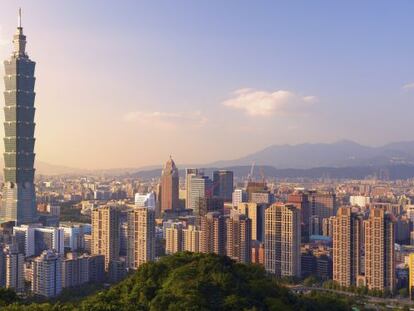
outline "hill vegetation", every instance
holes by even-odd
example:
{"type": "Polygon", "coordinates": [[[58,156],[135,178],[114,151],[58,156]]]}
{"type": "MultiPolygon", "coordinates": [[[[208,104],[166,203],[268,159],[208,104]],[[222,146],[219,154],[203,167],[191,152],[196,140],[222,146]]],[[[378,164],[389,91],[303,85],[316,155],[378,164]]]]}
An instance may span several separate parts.
{"type": "MultiPolygon", "coordinates": [[[[284,287],[279,285],[274,279],[267,275],[263,268],[257,265],[250,265],[238,264],[227,257],[221,257],[211,254],[180,253],[172,256],[163,257],[160,261],[143,265],[139,268],[137,272],[118,284],[106,290],[97,293],[76,304],[72,303],[60,304],[24,304],[20,301],[8,306],[3,305],[2,310],[52,310],[57,311],[76,310],[83,311],[154,310],[286,310],[314,311],[319,310],[351,310],[351,303],[344,298],[328,295],[312,294],[304,296],[298,296],[291,293],[284,287]]],[[[8,291],[4,296],[10,301],[13,298],[8,291]]]]}

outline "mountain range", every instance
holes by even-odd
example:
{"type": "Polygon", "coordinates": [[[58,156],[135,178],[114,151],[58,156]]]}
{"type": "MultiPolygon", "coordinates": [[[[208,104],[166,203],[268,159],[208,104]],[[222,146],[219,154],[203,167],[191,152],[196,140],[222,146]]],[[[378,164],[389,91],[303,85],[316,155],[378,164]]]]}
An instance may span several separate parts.
{"type": "MultiPolygon", "coordinates": [[[[179,168],[192,167],[204,167],[210,170],[218,168],[230,168],[245,174],[253,163],[257,166],[265,168],[267,175],[279,174],[288,176],[295,175],[313,176],[315,172],[320,172],[323,167],[323,173],[341,172],[340,175],[352,168],[359,168],[359,172],[372,172],[372,168],[405,167],[414,166],[414,141],[398,142],[386,144],[378,147],[365,146],[349,140],[342,140],[334,143],[309,143],[293,145],[273,145],[238,159],[218,161],[206,164],[189,165],[179,164],[179,168]]],[[[120,168],[96,170],[81,169],[47,163],[40,161],[36,161],[37,174],[47,175],[68,174],[109,174],[114,175],[137,172],[139,176],[144,172],[149,176],[159,173],[161,165],[136,168],[120,168]]],[[[3,167],[3,161],[0,157],[0,167],[3,167]]]]}
{"type": "Polygon", "coordinates": [[[327,143],[288,145],[273,145],[261,150],[238,159],[226,161],[218,161],[210,164],[206,167],[222,167],[250,165],[254,162],[257,165],[268,165],[280,169],[294,168],[297,169],[307,169],[321,167],[345,167],[368,166],[408,165],[414,165],[414,141],[390,143],[382,146],[376,147],[365,146],[349,140],[343,140],[331,144],[327,143]]]}

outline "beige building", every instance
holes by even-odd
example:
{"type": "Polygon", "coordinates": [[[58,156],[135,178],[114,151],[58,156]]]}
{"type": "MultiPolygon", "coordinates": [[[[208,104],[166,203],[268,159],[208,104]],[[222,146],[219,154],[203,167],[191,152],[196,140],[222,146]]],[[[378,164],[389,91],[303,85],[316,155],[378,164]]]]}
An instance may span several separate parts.
{"type": "Polygon", "coordinates": [[[210,212],[201,217],[201,231],[200,248],[200,252],[207,253],[215,253],[219,255],[225,255],[225,228],[224,217],[218,212],[210,212]]]}
{"type": "Polygon", "coordinates": [[[255,203],[239,203],[237,207],[239,213],[246,215],[247,217],[251,219],[251,240],[263,241],[264,229],[264,214],[265,206],[255,203]]]}
{"type": "Polygon", "coordinates": [[[155,210],[147,207],[138,207],[128,213],[128,235],[127,258],[127,267],[134,269],[137,269],[141,264],[155,260],[155,210]]]}
{"type": "Polygon", "coordinates": [[[166,229],[166,234],[165,238],[166,242],[166,246],[165,248],[166,254],[173,254],[179,252],[183,250],[183,227],[182,223],[173,223],[170,227],[166,229]]]}
{"type": "Polygon", "coordinates": [[[252,221],[245,215],[234,211],[230,217],[226,218],[226,255],[231,258],[238,262],[245,263],[251,263],[251,233],[252,221]]]}
{"type": "Polygon", "coordinates": [[[265,212],[265,267],[267,271],[274,274],[278,277],[291,276],[295,276],[300,277],[301,273],[301,252],[300,248],[301,238],[301,222],[300,211],[293,205],[276,203],[267,208],[265,212]]]}
{"type": "Polygon", "coordinates": [[[411,300],[413,300],[414,296],[414,253],[411,253],[409,256],[409,264],[408,262],[409,270],[409,295],[411,300]]]}
{"type": "Polygon", "coordinates": [[[395,253],[394,249],[395,233],[395,217],[383,208],[374,208],[370,210],[369,218],[364,222],[365,242],[365,274],[366,284],[369,289],[383,291],[388,290],[392,292],[395,288],[396,283],[395,272],[395,253]]]}
{"type": "Polygon", "coordinates": [[[187,229],[183,229],[183,251],[195,252],[196,253],[201,251],[200,248],[201,230],[199,230],[196,226],[192,225],[188,225],[187,229]]]}
{"type": "Polygon", "coordinates": [[[339,285],[348,287],[357,284],[357,278],[361,271],[362,250],[363,244],[362,238],[363,230],[363,218],[352,212],[352,207],[342,207],[338,209],[337,216],[332,218],[326,218],[326,220],[332,220],[333,250],[333,280],[339,284],[339,285]]]}
{"type": "Polygon", "coordinates": [[[115,260],[115,261],[119,260],[120,242],[120,234],[119,211],[115,207],[109,206],[101,206],[103,207],[94,208],[91,215],[92,221],[92,240],[91,251],[92,255],[105,255],[105,269],[107,272],[111,261],[115,260]]]}

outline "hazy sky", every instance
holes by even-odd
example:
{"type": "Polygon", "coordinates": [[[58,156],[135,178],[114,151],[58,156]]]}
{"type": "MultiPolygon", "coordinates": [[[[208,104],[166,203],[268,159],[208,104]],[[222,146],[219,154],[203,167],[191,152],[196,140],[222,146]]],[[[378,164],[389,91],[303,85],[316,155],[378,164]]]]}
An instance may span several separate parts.
{"type": "Polygon", "coordinates": [[[36,75],[36,147],[37,159],[45,162],[83,168],[135,167],[163,163],[172,154],[177,163],[205,163],[216,160],[237,158],[272,144],[315,142],[331,142],[341,139],[350,139],[364,144],[379,145],[387,142],[414,139],[414,1],[308,1],[103,1],[93,0],[49,1],[43,0],[15,1],[7,0],[0,3],[0,58],[8,58],[12,48],[11,40],[17,23],[17,7],[22,6],[24,31],[28,39],[27,49],[30,57],[37,62],[36,75]]]}

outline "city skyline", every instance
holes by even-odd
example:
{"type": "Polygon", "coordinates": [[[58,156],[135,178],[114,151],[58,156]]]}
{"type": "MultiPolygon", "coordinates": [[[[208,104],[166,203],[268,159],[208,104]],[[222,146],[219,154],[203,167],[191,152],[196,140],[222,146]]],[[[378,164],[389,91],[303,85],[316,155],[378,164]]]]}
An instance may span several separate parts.
{"type": "Polygon", "coordinates": [[[411,59],[414,45],[408,33],[413,23],[409,13],[414,4],[403,0],[397,5],[380,0],[372,11],[372,2],[349,1],[343,4],[318,2],[290,4],[266,2],[256,5],[245,2],[216,3],[208,6],[201,3],[180,2],[161,6],[147,2],[125,1],[122,6],[111,3],[74,1],[70,3],[21,1],[3,4],[0,13],[0,55],[3,60],[10,56],[18,6],[23,8],[23,25],[29,38],[28,48],[38,64],[36,130],[39,139],[35,151],[39,160],[48,163],[90,169],[137,167],[160,164],[170,153],[181,163],[207,163],[225,159],[234,159],[274,144],[336,141],[342,139],[351,139],[363,144],[378,145],[392,141],[410,140],[410,134],[414,128],[410,121],[411,103],[414,98],[414,70],[411,59]],[[151,146],[142,152],[142,145],[151,146]]]}

